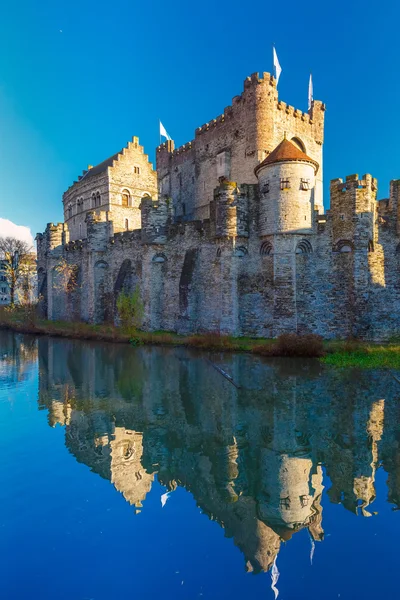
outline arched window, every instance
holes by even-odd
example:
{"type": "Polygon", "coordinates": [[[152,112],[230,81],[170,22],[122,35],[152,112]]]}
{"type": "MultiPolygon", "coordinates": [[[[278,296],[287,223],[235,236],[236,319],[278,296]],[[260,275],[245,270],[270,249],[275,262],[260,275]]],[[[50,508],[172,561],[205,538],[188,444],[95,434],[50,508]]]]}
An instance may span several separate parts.
{"type": "Polygon", "coordinates": [[[301,139],[300,139],[297,137],[293,137],[291,140],[292,143],[299,148],[302,152],[306,153],[306,149],[304,144],[301,139]]]}
{"type": "Polygon", "coordinates": [[[153,257],[152,262],[155,263],[162,263],[166,261],[167,260],[166,256],[162,253],[158,253],[153,257]]]}
{"type": "Polygon", "coordinates": [[[296,254],[309,254],[313,252],[312,246],[308,239],[302,239],[298,244],[296,248],[296,254]]]}
{"type": "Polygon", "coordinates": [[[130,204],[130,192],[127,190],[123,190],[121,196],[122,202],[121,202],[123,207],[128,207],[130,204]]]}
{"type": "Polygon", "coordinates": [[[129,228],[129,223],[128,219],[125,219],[125,230],[127,230],[128,232],[129,228]]]}
{"type": "Polygon", "coordinates": [[[336,244],[334,248],[334,252],[345,253],[349,253],[353,252],[354,247],[352,242],[348,240],[339,240],[336,244]]]}
{"type": "Polygon", "coordinates": [[[263,256],[271,255],[273,250],[273,247],[270,241],[265,241],[261,244],[260,251],[260,255],[263,256]]]}
{"type": "Polygon", "coordinates": [[[81,239],[82,237],[82,223],[79,223],[79,235],[81,239]]]}
{"type": "Polygon", "coordinates": [[[221,249],[220,247],[217,249],[216,256],[218,259],[221,257],[221,249]]]}
{"type": "Polygon", "coordinates": [[[72,205],[71,202],[68,206],[67,211],[67,218],[71,218],[72,216],[72,205]]]}
{"type": "Polygon", "coordinates": [[[240,246],[236,248],[234,252],[234,255],[238,257],[242,257],[248,254],[247,248],[243,246],[240,246]]]}
{"type": "Polygon", "coordinates": [[[94,192],[92,195],[92,208],[95,208],[96,206],[96,196],[94,192]]]}
{"type": "Polygon", "coordinates": [[[101,204],[101,199],[100,194],[101,193],[97,192],[96,197],[96,205],[99,207],[101,204]]]}

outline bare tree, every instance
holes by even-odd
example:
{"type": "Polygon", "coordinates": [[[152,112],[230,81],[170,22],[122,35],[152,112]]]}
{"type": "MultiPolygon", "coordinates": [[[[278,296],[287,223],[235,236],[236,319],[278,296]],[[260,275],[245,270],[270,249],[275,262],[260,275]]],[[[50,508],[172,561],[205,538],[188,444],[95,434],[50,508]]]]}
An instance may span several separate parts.
{"type": "Polygon", "coordinates": [[[32,269],[33,262],[32,257],[33,249],[24,241],[12,237],[0,238],[0,259],[7,282],[10,288],[10,295],[11,305],[14,305],[17,287],[21,280],[26,279],[28,271],[32,269]]]}

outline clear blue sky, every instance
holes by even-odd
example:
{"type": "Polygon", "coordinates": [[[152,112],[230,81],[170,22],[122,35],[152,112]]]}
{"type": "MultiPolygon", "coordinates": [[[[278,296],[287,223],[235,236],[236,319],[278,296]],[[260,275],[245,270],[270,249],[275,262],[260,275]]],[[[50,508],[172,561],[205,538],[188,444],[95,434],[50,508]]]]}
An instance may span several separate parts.
{"type": "Polygon", "coordinates": [[[256,71],[272,71],[271,45],[274,41],[283,70],[279,86],[280,99],[306,111],[308,75],[312,69],[314,79],[314,97],[327,102],[324,181],[355,172],[370,172],[379,179],[380,197],[387,195],[389,179],[400,178],[397,140],[400,134],[400,48],[397,27],[400,17],[400,7],[394,0],[377,3],[335,1],[308,3],[256,0],[250,3],[231,1],[193,3],[181,0],[175,2],[118,0],[111,2],[70,0],[66,2],[22,0],[3,4],[0,22],[0,216],[30,227],[35,232],[43,230],[47,222],[62,220],[61,195],[87,164],[95,164],[117,151],[134,135],[138,135],[152,159],[159,140],[158,121],[159,117],[178,145],[192,139],[196,127],[219,114],[241,90],[244,77],[256,71]]]}

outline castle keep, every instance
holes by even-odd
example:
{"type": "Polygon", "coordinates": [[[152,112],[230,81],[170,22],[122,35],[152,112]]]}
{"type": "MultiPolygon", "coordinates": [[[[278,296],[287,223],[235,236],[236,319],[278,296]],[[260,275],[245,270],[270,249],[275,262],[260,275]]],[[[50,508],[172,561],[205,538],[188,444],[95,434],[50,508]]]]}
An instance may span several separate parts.
{"type": "Polygon", "coordinates": [[[284,332],[317,333],[327,338],[355,336],[367,339],[387,339],[400,331],[400,236],[399,213],[400,181],[391,181],[390,198],[377,202],[377,181],[370,175],[351,175],[331,182],[330,210],[324,213],[322,156],[325,104],[315,100],[306,114],[279,100],[274,77],[266,73],[246,78],[243,91],[221,115],[196,130],[195,139],[176,150],[172,139],[156,149],[157,164],[154,170],[136,137],[120,152],[95,167],[89,167],[64,194],[64,223],[48,224],[45,233],[37,235],[39,291],[43,312],[49,319],[77,319],[98,323],[117,320],[116,301],[121,292],[131,293],[139,288],[144,308],[142,327],[147,330],[168,330],[180,332],[217,331],[226,334],[274,337],[284,332]],[[76,286],[60,285],[59,264],[63,262],[74,268],[76,286]]]}

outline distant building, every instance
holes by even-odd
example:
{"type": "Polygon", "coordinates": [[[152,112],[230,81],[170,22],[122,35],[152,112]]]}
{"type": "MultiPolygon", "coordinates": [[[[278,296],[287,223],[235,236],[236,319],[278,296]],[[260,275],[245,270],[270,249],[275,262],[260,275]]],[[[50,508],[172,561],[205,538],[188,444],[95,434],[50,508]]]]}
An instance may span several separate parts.
{"type": "MultiPolygon", "coordinates": [[[[34,302],[37,300],[37,280],[36,257],[36,253],[31,253],[25,257],[23,269],[16,286],[14,302],[17,304],[26,304],[34,302]]],[[[11,287],[9,282],[9,278],[7,274],[7,261],[3,259],[0,262],[0,306],[5,306],[11,304],[11,287]]]]}
{"type": "Polygon", "coordinates": [[[7,278],[6,273],[6,261],[0,259],[0,306],[8,305],[10,302],[10,289],[7,278]]]}

